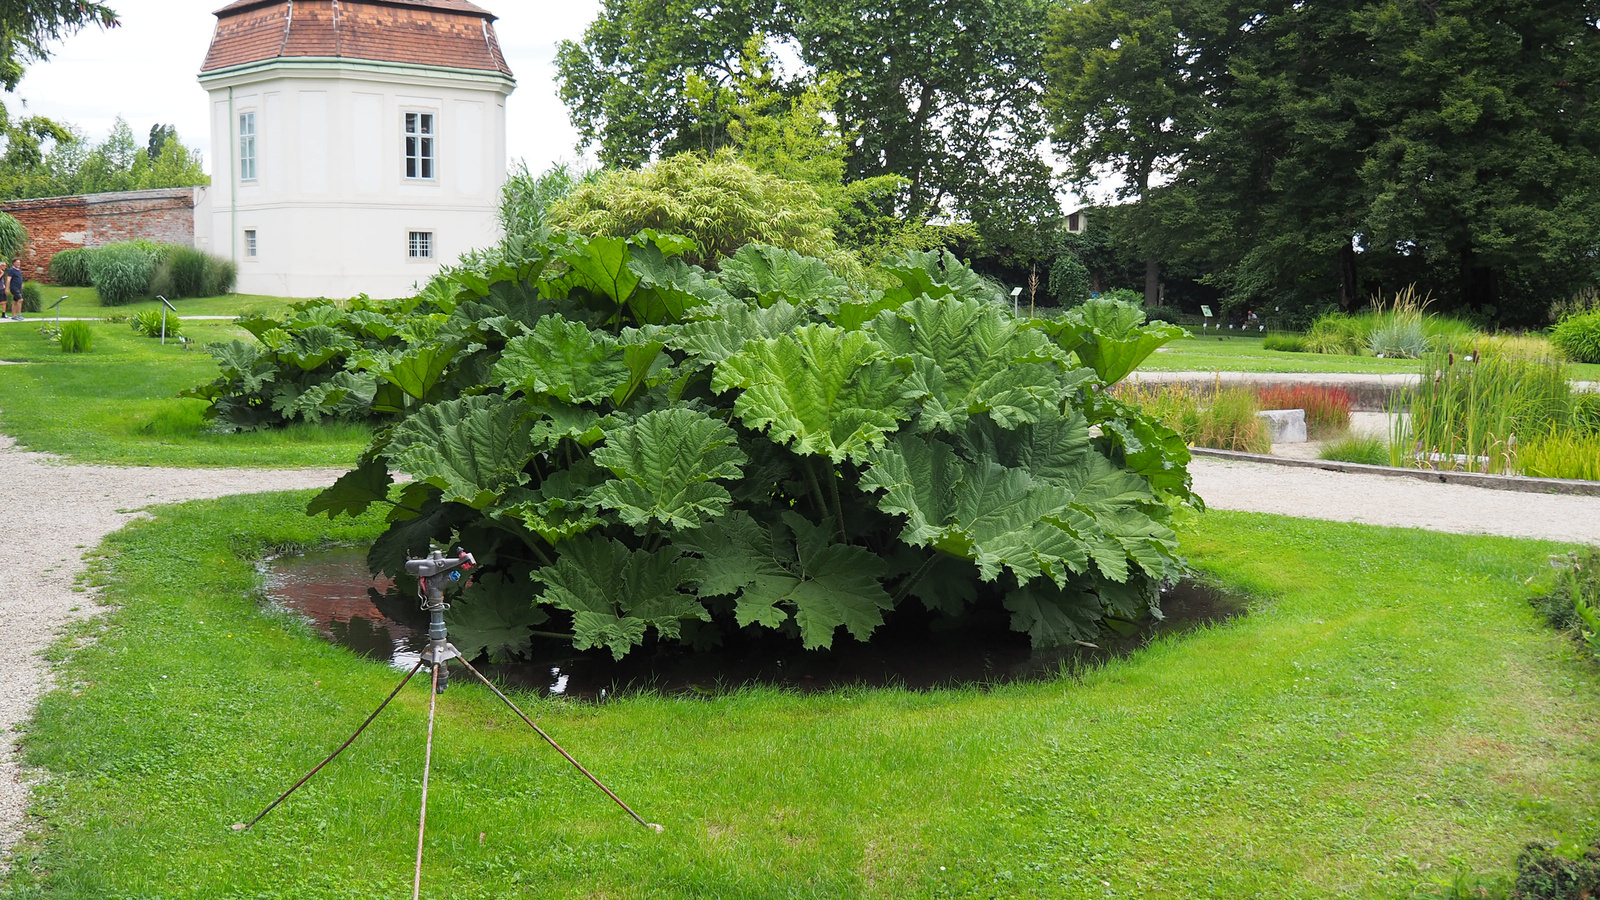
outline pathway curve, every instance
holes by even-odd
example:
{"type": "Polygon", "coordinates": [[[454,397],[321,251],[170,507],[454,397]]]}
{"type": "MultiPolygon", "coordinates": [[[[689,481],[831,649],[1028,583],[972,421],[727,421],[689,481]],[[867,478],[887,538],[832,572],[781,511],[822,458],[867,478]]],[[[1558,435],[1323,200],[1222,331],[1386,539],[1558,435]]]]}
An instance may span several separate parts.
{"type": "MultiPolygon", "coordinates": [[[[14,752],[16,730],[30,715],[51,674],[41,655],[72,619],[92,615],[98,609],[92,597],[71,589],[84,566],[83,555],[93,550],[105,536],[137,517],[139,509],[150,505],[241,493],[326,486],[343,473],[343,469],[263,470],[123,467],[64,465],[51,455],[19,450],[11,438],[0,435],[0,504],[6,511],[5,534],[0,543],[0,572],[4,572],[10,589],[0,593],[0,623],[4,623],[8,644],[0,677],[0,727],[14,752]]],[[[21,836],[29,792],[20,779],[17,752],[0,753],[0,859],[21,836]]]]}
{"type": "Polygon", "coordinates": [[[1600,545],[1600,497],[1532,493],[1491,489],[1375,475],[1332,472],[1318,469],[1196,457],[1191,464],[1195,490],[1211,508],[1265,513],[1468,534],[1478,533],[1600,545]]]}

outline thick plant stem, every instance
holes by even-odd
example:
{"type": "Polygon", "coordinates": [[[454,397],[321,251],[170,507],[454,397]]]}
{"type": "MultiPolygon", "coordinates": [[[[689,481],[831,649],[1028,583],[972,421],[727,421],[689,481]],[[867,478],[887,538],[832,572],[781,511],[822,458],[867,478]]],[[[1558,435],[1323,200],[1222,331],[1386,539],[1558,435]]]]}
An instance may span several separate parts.
{"type": "Polygon", "coordinates": [[[809,460],[802,460],[802,466],[810,484],[814,504],[820,518],[826,518],[829,514],[827,503],[814,469],[809,460]]]}
{"type": "Polygon", "coordinates": [[[850,540],[846,529],[838,483],[839,479],[836,473],[829,468],[826,473],[828,479],[834,505],[834,512],[837,519],[838,529],[841,541],[847,544],[850,540]]]}

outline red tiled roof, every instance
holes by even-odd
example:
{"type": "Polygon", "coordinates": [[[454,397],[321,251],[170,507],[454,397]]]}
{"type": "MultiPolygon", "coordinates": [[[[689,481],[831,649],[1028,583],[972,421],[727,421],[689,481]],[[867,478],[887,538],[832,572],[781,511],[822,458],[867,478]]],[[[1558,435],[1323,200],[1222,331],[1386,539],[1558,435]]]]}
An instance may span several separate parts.
{"type": "Polygon", "coordinates": [[[486,70],[511,75],[492,26],[495,16],[465,0],[239,0],[217,11],[218,24],[201,72],[274,59],[301,57],[332,57],[486,70]]]}

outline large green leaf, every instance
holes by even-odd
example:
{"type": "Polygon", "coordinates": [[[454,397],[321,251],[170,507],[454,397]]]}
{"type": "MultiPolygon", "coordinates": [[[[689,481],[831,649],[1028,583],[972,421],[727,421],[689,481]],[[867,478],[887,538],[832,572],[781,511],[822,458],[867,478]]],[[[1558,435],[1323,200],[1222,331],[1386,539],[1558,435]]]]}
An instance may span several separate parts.
{"type": "Polygon", "coordinates": [[[372,502],[387,500],[389,487],[394,483],[387,466],[380,459],[364,458],[356,468],[339,477],[332,486],[323,490],[308,503],[306,511],[310,517],[325,512],[330,519],[340,515],[358,516],[365,512],[372,502]]]}
{"type": "Polygon", "coordinates": [[[452,644],[469,659],[482,653],[501,658],[527,651],[530,639],[530,629],[548,620],[548,614],[533,603],[534,590],[531,584],[515,581],[505,572],[491,572],[474,581],[463,590],[461,598],[446,611],[445,618],[452,644]]]}
{"type": "Polygon", "coordinates": [[[662,324],[682,321],[689,310],[697,306],[726,302],[730,296],[719,284],[706,278],[705,271],[676,258],[667,257],[654,245],[632,248],[629,269],[641,281],[627,302],[636,322],[640,324],[662,324]]]}
{"type": "Polygon", "coordinates": [[[630,379],[629,367],[615,338],[602,332],[592,331],[580,323],[548,316],[539,320],[532,332],[509,341],[493,371],[493,376],[497,382],[532,397],[546,396],[567,403],[594,403],[608,398],[630,379]]]}
{"type": "Polygon", "coordinates": [[[1029,633],[1032,645],[1040,649],[1070,644],[1076,641],[1089,641],[1098,636],[1104,614],[1100,600],[1093,594],[1076,586],[1060,587],[1047,582],[1035,582],[1007,594],[1003,604],[1012,614],[1012,629],[1029,633]]]}
{"type": "Polygon", "coordinates": [[[223,377],[238,380],[240,391],[252,393],[262,390],[265,385],[276,380],[276,371],[256,347],[237,340],[213,343],[206,349],[216,359],[223,377]]]}
{"type": "Polygon", "coordinates": [[[569,241],[561,246],[557,257],[568,266],[569,272],[562,278],[559,286],[568,290],[579,289],[609,302],[609,312],[614,315],[624,307],[640,283],[640,278],[631,268],[632,255],[627,241],[621,238],[596,236],[569,241]]]}
{"type": "Polygon", "coordinates": [[[935,299],[946,296],[995,302],[1003,297],[998,287],[973,271],[947,250],[909,251],[886,258],[880,266],[901,281],[901,286],[890,293],[908,300],[923,296],[935,299]]]}
{"type": "Polygon", "coordinates": [[[589,531],[604,524],[590,496],[603,475],[588,460],[581,460],[571,468],[558,471],[544,478],[536,489],[512,489],[505,494],[500,504],[487,512],[498,520],[513,519],[548,543],[553,545],[589,531]]]}
{"type": "Polygon", "coordinates": [[[811,321],[810,315],[801,308],[780,301],[767,308],[753,308],[743,303],[728,303],[706,310],[702,317],[685,323],[668,339],[669,345],[688,354],[699,364],[719,363],[740,352],[747,341],[777,338],[790,333],[811,321]]]}
{"type": "Polygon", "coordinates": [[[401,391],[415,399],[425,400],[452,361],[463,348],[462,344],[455,342],[417,344],[400,353],[377,352],[365,355],[360,362],[360,367],[374,372],[377,376],[394,385],[401,391]]]}
{"type": "Polygon", "coordinates": [[[695,596],[679,590],[690,574],[691,562],[680,557],[676,549],[667,548],[654,552],[630,549],[616,540],[585,535],[566,542],[556,564],[539,569],[535,575],[544,586],[540,601],[572,612],[576,649],[607,647],[617,660],[644,640],[647,628],[653,628],[665,638],[678,638],[684,619],[709,621],[711,616],[695,596]]]}
{"type": "Polygon", "coordinates": [[[779,303],[813,309],[851,300],[853,293],[848,282],[833,273],[824,261],[790,250],[752,242],[720,262],[719,273],[723,284],[736,296],[752,299],[762,308],[779,303]]]}
{"type": "Polygon", "coordinates": [[[526,413],[519,403],[502,395],[480,395],[423,406],[394,429],[388,451],[392,466],[442,490],[444,500],[483,510],[508,489],[526,483],[529,477],[523,470],[535,452],[530,440],[526,413]]]}
{"type": "Polygon", "coordinates": [[[917,391],[907,380],[908,363],[888,358],[883,347],[866,334],[814,323],[780,338],[748,342],[743,350],[715,367],[712,390],[744,389],[735,401],[735,411],[746,426],[756,430],[767,429],[774,442],[793,445],[795,452],[828,456],[834,462],[865,459],[867,452],[881,443],[908,416],[917,391]]]}
{"type": "Polygon", "coordinates": [[[992,580],[1008,569],[1022,585],[1042,574],[1060,586],[1093,565],[1105,576],[1119,582],[1127,580],[1130,557],[1153,574],[1170,570],[1170,530],[1145,511],[1162,509],[1144,481],[1090,450],[1076,453],[1074,463],[1061,460],[1037,474],[1001,464],[988,455],[968,462],[942,441],[902,434],[874,453],[861,480],[863,490],[883,492],[875,501],[883,512],[906,517],[900,538],[910,545],[928,547],[976,561],[982,579],[992,580]]]}
{"type": "Polygon", "coordinates": [[[605,444],[594,451],[594,462],[611,470],[618,477],[601,485],[593,494],[593,501],[602,507],[616,510],[624,523],[642,529],[654,520],[674,529],[694,529],[707,520],[724,514],[731,499],[726,489],[713,480],[739,478],[747,458],[737,444],[737,434],[725,424],[691,408],[678,407],[649,412],[607,435],[605,444]]]}
{"type": "Polygon", "coordinates": [[[941,299],[920,298],[878,316],[871,326],[876,337],[895,354],[914,358],[917,384],[928,393],[918,417],[918,430],[961,431],[971,416],[986,412],[1001,428],[1036,421],[1054,411],[1064,394],[1062,377],[1069,357],[1038,331],[1023,328],[1017,320],[991,304],[949,296],[941,299]]]}
{"type": "Polygon", "coordinates": [[[884,561],[863,547],[834,542],[835,526],[829,521],[816,526],[795,513],[786,513],[776,535],[740,510],[679,538],[675,543],[701,557],[695,576],[701,597],[736,595],[735,618],[740,627],[756,623],[776,629],[793,617],[807,649],[830,647],[836,631],[841,625],[858,640],[867,640],[894,603],[879,582],[885,571],[884,561]]]}
{"type": "Polygon", "coordinates": [[[1079,358],[1094,370],[1106,385],[1114,384],[1122,379],[1159,348],[1172,340],[1188,336],[1188,332],[1180,327],[1163,322],[1143,326],[1144,313],[1138,306],[1120,301],[1098,299],[1088,301],[1070,314],[1078,317],[1089,329],[1082,344],[1075,349],[1079,358]]]}

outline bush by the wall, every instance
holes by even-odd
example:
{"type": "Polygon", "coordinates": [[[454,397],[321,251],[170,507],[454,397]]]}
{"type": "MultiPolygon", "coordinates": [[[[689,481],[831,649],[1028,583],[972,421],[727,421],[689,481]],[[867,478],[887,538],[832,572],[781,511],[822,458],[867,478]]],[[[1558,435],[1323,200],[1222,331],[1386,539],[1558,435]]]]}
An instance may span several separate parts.
{"type": "Polygon", "coordinates": [[[23,295],[22,311],[36,313],[41,311],[42,301],[42,294],[39,285],[34,282],[25,282],[23,286],[23,295]]]}
{"type": "Polygon", "coordinates": [[[1551,331],[1551,341],[1561,353],[1571,360],[1580,363],[1600,363],[1600,310],[1566,316],[1551,331]]]}
{"type": "Polygon", "coordinates": [[[58,342],[63,352],[72,353],[88,353],[92,348],[92,331],[87,323],[80,321],[68,321],[62,323],[58,337],[58,342]]]}
{"type": "Polygon", "coordinates": [[[1079,258],[1071,252],[1064,252],[1053,262],[1049,275],[1048,287],[1050,295],[1062,306],[1072,306],[1080,304],[1087,299],[1090,289],[1090,274],[1079,258]]]}
{"type": "Polygon", "coordinates": [[[28,236],[25,227],[16,219],[8,214],[0,212],[0,258],[8,262],[20,254],[27,244],[28,236]]]}
{"type": "Polygon", "coordinates": [[[205,296],[207,256],[203,251],[189,247],[176,247],[157,268],[151,284],[151,292],[173,299],[205,296]]]}
{"type": "Polygon", "coordinates": [[[52,257],[49,263],[50,280],[59,286],[86,287],[93,285],[90,270],[90,261],[95,251],[89,248],[74,248],[59,252],[52,257]]]}
{"type": "Polygon", "coordinates": [[[124,305],[144,298],[149,295],[151,282],[157,265],[157,253],[143,242],[129,242],[97,248],[90,261],[91,279],[103,306],[124,305]]]}
{"type": "Polygon", "coordinates": [[[208,254],[206,258],[205,278],[201,296],[214,297],[232,293],[235,287],[237,275],[237,265],[232,260],[208,254]]]}

